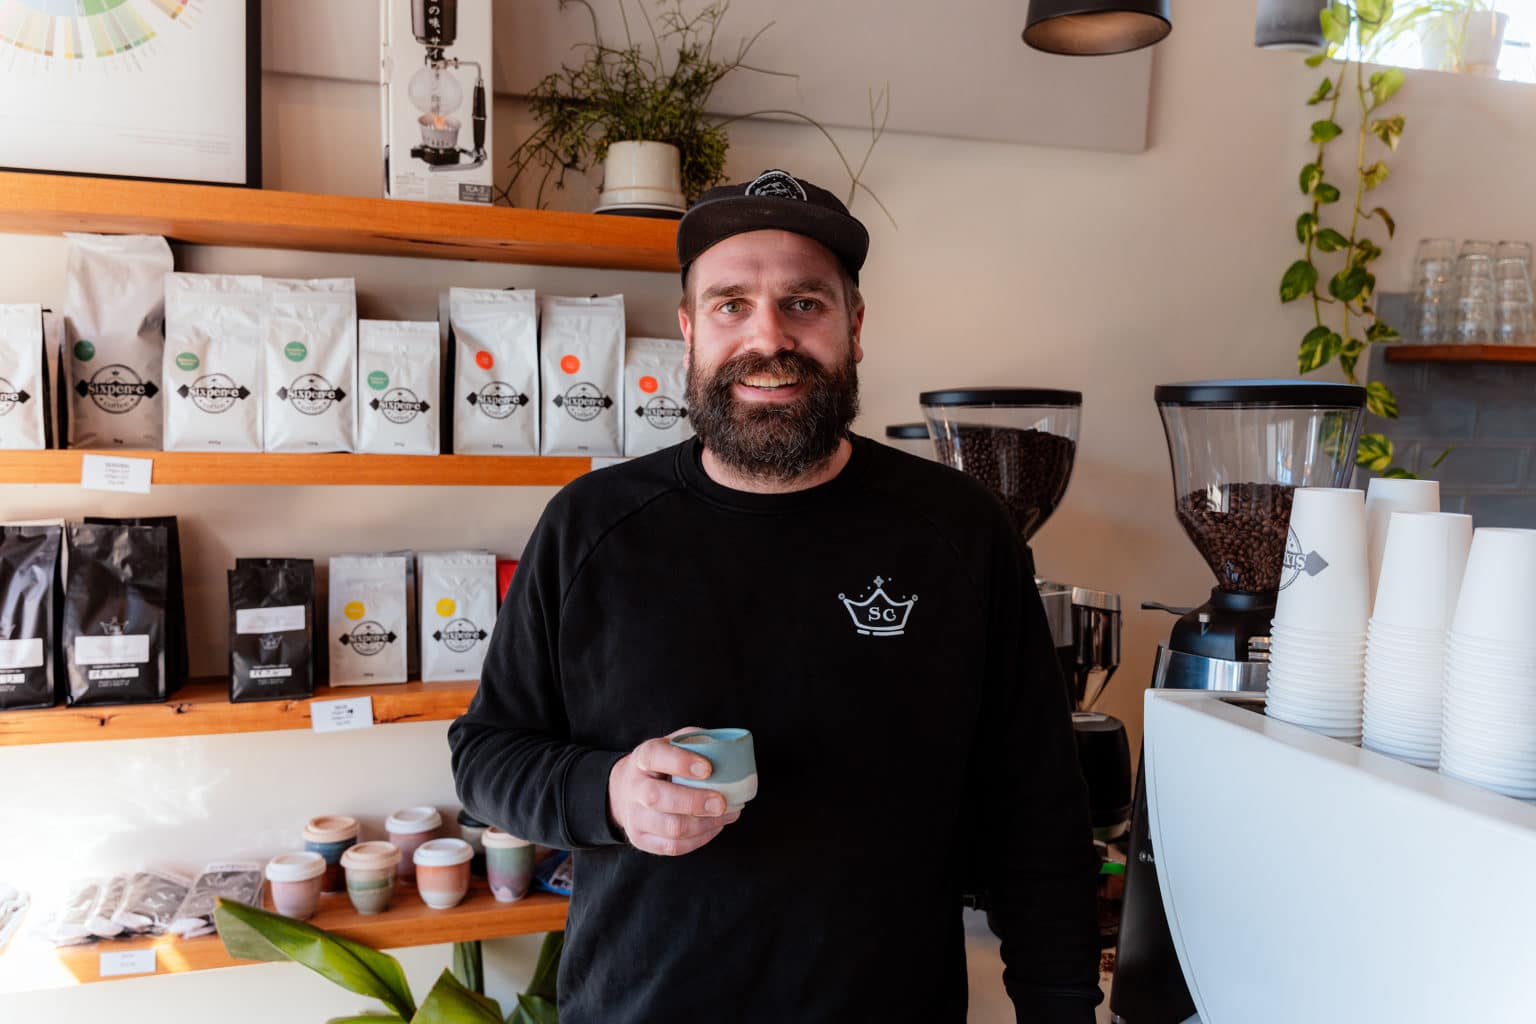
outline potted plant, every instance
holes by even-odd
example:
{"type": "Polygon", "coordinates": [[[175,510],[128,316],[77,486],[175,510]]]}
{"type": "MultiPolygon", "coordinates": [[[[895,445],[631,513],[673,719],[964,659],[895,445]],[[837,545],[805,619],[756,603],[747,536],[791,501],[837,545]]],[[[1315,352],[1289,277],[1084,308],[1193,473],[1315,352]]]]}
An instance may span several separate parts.
{"type": "Polygon", "coordinates": [[[888,89],[871,98],[871,143],[856,171],[821,124],[794,111],[766,110],[731,118],[713,117],[706,108],[719,81],[738,70],[777,74],[745,63],[753,46],[772,23],[742,41],[729,58],[715,53],[716,38],[729,0],[713,0],[690,14],[683,0],[655,0],[655,16],[645,11],[646,0],[635,0],[650,44],[641,45],[631,33],[624,0],[618,0],[626,31],[623,46],[608,45],[601,36],[596,11],[588,0],[558,0],[562,9],[574,3],[586,9],[592,24],[592,41],[580,45],[581,61],[544,77],[527,97],[538,127],[514,152],[510,161],[513,183],[536,165],[544,169],[535,203],[542,207],[547,184],[563,188],[567,174],[604,166],[602,212],[680,216],[688,202],[723,179],[729,142],[726,127],[739,118],[771,114],[800,119],[821,130],[836,151],[850,177],[849,203],[862,185],[861,174],[883,130],[890,105],[888,89]]]}

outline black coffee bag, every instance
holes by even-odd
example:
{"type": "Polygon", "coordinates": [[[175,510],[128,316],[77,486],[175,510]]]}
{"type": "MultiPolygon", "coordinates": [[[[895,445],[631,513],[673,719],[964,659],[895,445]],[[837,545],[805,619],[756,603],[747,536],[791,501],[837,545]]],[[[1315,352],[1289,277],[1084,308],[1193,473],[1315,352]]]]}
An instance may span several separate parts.
{"type": "Polygon", "coordinates": [[[238,702],[309,697],[313,695],[314,566],[310,559],[240,559],[235,570],[228,572],[230,620],[230,701],[238,702]]]}
{"type": "Polygon", "coordinates": [[[167,527],[71,523],[66,526],[66,575],[61,647],[68,675],[67,699],[70,706],[156,702],[166,698],[168,622],[168,583],[169,541],[167,527]]]}
{"type": "Polygon", "coordinates": [[[62,532],[55,526],[0,526],[0,709],[51,707],[58,697],[54,641],[57,634],[55,591],[62,532]]]}
{"type": "Polygon", "coordinates": [[[152,527],[162,527],[166,530],[168,549],[167,558],[165,696],[171,696],[181,689],[190,676],[189,646],[186,622],[182,563],[177,518],[173,516],[129,518],[87,517],[83,522],[94,524],[152,527]]]}

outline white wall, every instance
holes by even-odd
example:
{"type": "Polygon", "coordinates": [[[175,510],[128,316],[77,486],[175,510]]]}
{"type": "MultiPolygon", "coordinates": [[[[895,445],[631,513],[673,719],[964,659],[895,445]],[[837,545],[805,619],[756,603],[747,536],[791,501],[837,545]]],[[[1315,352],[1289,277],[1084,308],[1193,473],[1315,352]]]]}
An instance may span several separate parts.
{"type": "MultiPolygon", "coordinates": [[[[1302,104],[1320,75],[1292,56],[1252,49],[1252,4],[1208,0],[1178,4],[1174,34],[1156,51],[1150,151],[1138,156],[888,136],[871,162],[870,182],[901,223],[896,230],[863,198],[855,206],[874,236],[863,288],[868,302],[862,431],[878,436],[884,424],[915,419],[918,390],[971,383],[1065,386],[1086,393],[1077,473],[1061,510],[1034,542],[1041,570],[1050,577],[1120,591],[1131,609],[1141,601],[1199,602],[1212,581],[1174,520],[1166,451],[1150,393],[1155,383],[1198,377],[1290,375],[1305,313],[1277,305],[1278,278],[1296,251],[1291,225],[1303,206],[1295,184],[1314,110],[1302,104]]],[[[0,801],[0,874],[27,851],[97,849],[91,837],[114,807],[129,822],[152,807],[179,841],[156,856],[173,863],[265,841],[315,813],[348,805],[375,816],[402,802],[451,803],[441,725],[376,731],[364,758],[306,736],[231,737],[0,751],[0,779],[27,779],[29,797],[0,801]],[[268,764],[316,764],[312,784],[269,782],[268,764]],[[13,822],[35,807],[49,826],[19,843],[13,822]],[[207,806],[189,796],[208,786],[221,797],[207,806]],[[94,785],[100,795],[91,812],[79,791],[94,785]]],[[[83,494],[69,488],[0,488],[0,516],[137,510],[174,511],[188,518],[193,631],[223,621],[218,579],[235,554],[278,551],[319,555],[367,546],[481,545],[516,554],[549,493],[545,490],[163,489],[142,500],[83,494]]],[[[1531,89],[1461,77],[1413,74],[1394,105],[1408,120],[1391,179],[1375,195],[1396,214],[1400,240],[1380,266],[1383,286],[1401,287],[1418,236],[1536,238],[1536,208],[1525,171],[1536,161],[1531,89]]],[[[358,275],[363,315],[431,317],[434,291],[451,283],[507,283],[580,292],[623,290],[634,330],[667,331],[677,286],[673,277],[244,251],[179,251],[186,269],[358,275]]],[[[265,137],[269,186],[371,195],[378,177],[376,91],[366,86],[290,77],[268,79],[265,137]]],[[[100,1015],[128,1021],[201,1021],[216,1004],[229,1022],[322,1018],[337,1006],[279,1014],[277,1002],[318,1007],[325,984],[280,967],[84,988],[15,1002],[19,1020],[60,1023],[100,1015]]],[[[729,170],[738,179],[778,165],[835,187],[839,167],[819,135],[793,126],[744,124],[735,130],[729,170]]],[[[52,239],[0,239],[0,301],[57,301],[62,293],[62,244],[52,239]]],[[[1155,646],[1172,624],[1164,614],[1128,613],[1124,665],[1105,704],[1139,735],[1140,699],[1155,646]]],[[[521,120],[515,107],[497,106],[498,150],[507,153],[521,120]]],[[[887,31],[906,31],[931,8],[910,2],[911,19],[890,19],[887,31]]],[[[196,670],[215,670],[221,657],[215,644],[193,659],[196,670]]],[[[412,954],[430,976],[446,951],[412,954]]],[[[591,203],[590,189],[560,196],[571,209],[591,203]]]]}

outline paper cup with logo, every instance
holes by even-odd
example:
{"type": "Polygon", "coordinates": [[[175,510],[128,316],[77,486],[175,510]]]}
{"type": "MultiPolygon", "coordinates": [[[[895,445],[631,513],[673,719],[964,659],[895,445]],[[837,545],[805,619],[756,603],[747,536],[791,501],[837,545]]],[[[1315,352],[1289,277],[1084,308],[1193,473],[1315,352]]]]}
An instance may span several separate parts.
{"type": "Polygon", "coordinates": [[[308,920],[317,910],[322,888],[322,879],[329,865],[320,853],[306,851],[279,855],[268,862],[265,873],[268,881],[272,903],[277,913],[298,920],[308,920]]]}
{"type": "Polygon", "coordinates": [[[1360,490],[1329,488],[1297,488],[1294,494],[1275,615],[1275,623],[1337,634],[1365,634],[1369,614],[1368,576],[1363,494],[1360,490]]]}
{"type": "Polygon", "coordinates": [[[1389,536],[1393,514],[1402,511],[1436,513],[1440,511],[1440,494],[1438,481],[1384,477],[1370,480],[1366,490],[1365,505],[1369,551],[1369,583],[1371,596],[1378,594],[1380,573],[1389,536]]]}
{"type": "Polygon", "coordinates": [[[392,901],[401,855],[400,850],[388,842],[374,841],[358,844],[347,850],[342,857],[348,895],[355,909],[362,915],[373,915],[386,910],[392,901]]]}
{"type": "Polygon", "coordinates": [[[1373,612],[1372,626],[1441,631],[1448,629],[1457,602],[1473,534],[1472,518],[1468,515],[1401,511],[1391,514],[1391,525],[1379,569],[1380,577],[1373,612]]]}
{"type": "Polygon", "coordinates": [[[389,816],[386,823],[388,841],[401,851],[400,877],[409,879],[414,877],[414,852],[418,846],[441,835],[442,821],[440,813],[432,806],[422,806],[400,810],[389,816]]]}
{"type": "Polygon", "coordinates": [[[486,854],[487,878],[494,897],[498,902],[513,902],[524,897],[531,887],[534,863],[534,847],[530,842],[513,836],[498,828],[493,827],[486,829],[482,839],[486,854]]]}
{"type": "Polygon", "coordinates": [[[755,797],[758,785],[752,735],[748,730],[736,728],[722,728],[696,731],[671,738],[669,742],[674,746],[703,757],[713,766],[710,776],[703,780],[674,775],[670,781],[687,787],[714,790],[723,796],[727,810],[737,810],[755,797]]]}
{"type": "Polygon", "coordinates": [[[319,854],[324,860],[326,868],[322,878],[322,891],[327,894],[344,892],[346,887],[341,859],[345,851],[357,843],[360,832],[358,821],[350,816],[328,815],[309,819],[303,832],[305,850],[319,854]]]}
{"type": "Polygon", "coordinates": [[[1475,529],[1452,626],[1454,633],[1461,637],[1496,641],[1524,641],[1531,635],[1530,624],[1536,621],[1536,530],[1485,527],[1475,529]]]}
{"type": "Polygon", "coordinates": [[[424,902],[433,909],[447,909],[457,905],[467,894],[474,851],[468,841],[452,838],[440,838],[427,841],[416,848],[413,857],[415,863],[417,888],[424,902]]]}

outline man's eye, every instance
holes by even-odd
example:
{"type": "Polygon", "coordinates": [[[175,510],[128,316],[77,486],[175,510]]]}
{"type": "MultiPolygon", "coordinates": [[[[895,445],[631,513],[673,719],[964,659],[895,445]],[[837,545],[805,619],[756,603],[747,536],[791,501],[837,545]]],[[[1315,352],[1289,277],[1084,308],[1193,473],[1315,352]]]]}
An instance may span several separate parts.
{"type": "Polygon", "coordinates": [[[727,300],[718,306],[718,311],[727,314],[733,314],[740,311],[742,305],[739,300],[727,300]]]}
{"type": "Polygon", "coordinates": [[[805,298],[792,300],[791,307],[798,312],[807,313],[814,312],[820,307],[820,303],[813,299],[805,298]]]}

